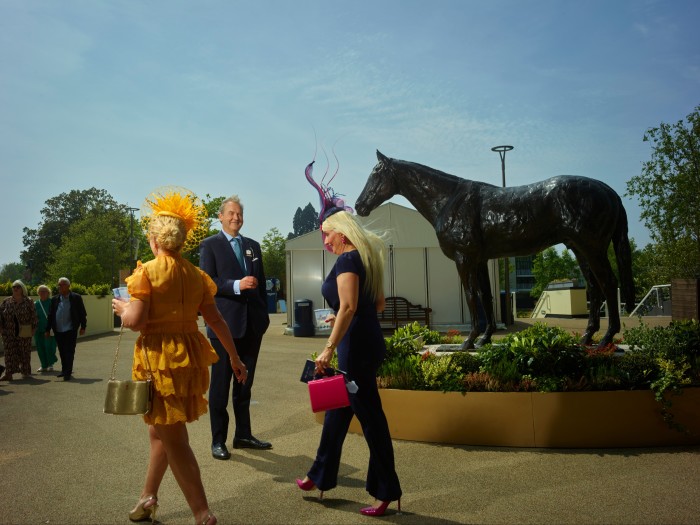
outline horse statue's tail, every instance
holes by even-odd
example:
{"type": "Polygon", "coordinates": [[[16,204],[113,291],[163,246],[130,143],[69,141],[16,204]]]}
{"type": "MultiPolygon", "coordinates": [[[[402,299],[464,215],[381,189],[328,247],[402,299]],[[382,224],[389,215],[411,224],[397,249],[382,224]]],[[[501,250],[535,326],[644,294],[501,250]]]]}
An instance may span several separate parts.
{"type": "Polygon", "coordinates": [[[634,310],[635,304],[635,288],[632,273],[632,255],[628,235],[628,222],[626,212],[620,200],[620,208],[621,212],[617,222],[616,227],[612,241],[614,250],[616,257],[622,295],[624,298],[626,312],[630,313],[634,310]]]}

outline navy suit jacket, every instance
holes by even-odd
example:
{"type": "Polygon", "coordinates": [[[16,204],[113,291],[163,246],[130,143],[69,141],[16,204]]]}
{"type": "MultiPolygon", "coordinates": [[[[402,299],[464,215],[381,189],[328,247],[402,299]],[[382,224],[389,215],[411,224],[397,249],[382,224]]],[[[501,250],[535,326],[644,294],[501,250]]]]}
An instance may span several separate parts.
{"type": "MultiPolygon", "coordinates": [[[[69,299],[71,319],[74,330],[85,329],[87,321],[87,315],[82,296],[72,291],[69,294],[69,299]]],[[[51,303],[46,328],[46,332],[52,330],[56,333],[56,321],[55,319],[58,308],[60,294],[51,298],[51,303]]]]}
{"type": "MultiPolygon", "coordinates": [[[[233,248],[222,231],[203,240],[200,246],[200,268],[210,276],[217,286],[216,303],[234,338],[241,338],[250,330],[260,335],[264,334],[269,325],[266,285],[260,245],[254,240],[243,237],[243,250],[247,271],[242,269],[234,253],[233,248]],[[247,275],[255,276],[259,282],[256,290],[245,290],[239,295],[234,294],[233,281],[241,279],[247,275]]],[[[207,326],[207,334],[209,338],[217,338],[213,331],[207,326]]]]}

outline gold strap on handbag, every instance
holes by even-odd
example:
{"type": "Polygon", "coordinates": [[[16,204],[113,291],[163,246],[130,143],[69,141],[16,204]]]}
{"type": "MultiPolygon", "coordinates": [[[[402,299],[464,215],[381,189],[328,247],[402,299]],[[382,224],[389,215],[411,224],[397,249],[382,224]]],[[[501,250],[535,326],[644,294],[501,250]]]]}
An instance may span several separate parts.
{"type": "MultiPolygon", "coordinates": [[[[123,324],[120,326],[120,330],[117,344],[115,354],[110,380],[114,380],[115,378],[119,353],[120,345],[121,340],[123,331],[123,324]]],[[[146,365],[148,369],[148,373],[149,375],[148,380],[152,380],[153,375],[150,366],[150,361],[149,363],[147,352],[145,348],[141,349],[143,350],[145,357],[146,365]]]]}

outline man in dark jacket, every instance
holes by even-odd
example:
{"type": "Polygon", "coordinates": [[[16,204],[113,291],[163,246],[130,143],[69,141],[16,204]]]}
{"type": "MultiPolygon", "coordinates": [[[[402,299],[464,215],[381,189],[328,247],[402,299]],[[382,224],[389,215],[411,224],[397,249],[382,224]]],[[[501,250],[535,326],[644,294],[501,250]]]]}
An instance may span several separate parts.
{"type": "Polygon", "coordinates": [[[74,357],[78,334],[84,335],[87,321],[87,316],[82,297],[78,294],[71,291],[69,278],[61,277],[58,281],[59,294],[52,297],[45,335],[48,338],[52,329],[54,334],[61,360],[62,370],[58,377],[63,377],[64,382],[72,379],[74,357]]]}
{"type": "MultiPolygon", "coordinates": [[[[234,380],[232,397],[235,422],[233,448],[269,449],[273,445],[253,437],[249,409],[257,361],[263,336],[269,324],[265,278],[260,245],[254,240],[240,235],[239,231],[243,224],[243,208],[238,197],[234,195],[223,201],[219,211],[222,231],[202,241],[200,248],[200,268],[208,274],[217,285],[216,303],[231,332],[238,352],[248,371],[247,381],[243,384],[234,380]]],[[[212,454],[215,459],[229,460],[230,454],[226,446],[229,421],[227,408],[232,379],[232,369],[227,353],[212,330],[208,327],[207,334],[220,359],[212,367],[209,401],[209,407],[212,436],[212,454]]]]}

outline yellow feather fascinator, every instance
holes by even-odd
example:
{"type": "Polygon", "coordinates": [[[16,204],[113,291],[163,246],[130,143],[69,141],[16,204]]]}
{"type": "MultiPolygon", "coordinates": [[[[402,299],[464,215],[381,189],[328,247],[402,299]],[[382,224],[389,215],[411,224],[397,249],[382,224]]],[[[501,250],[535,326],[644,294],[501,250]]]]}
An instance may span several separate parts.
{"type": "Polygon", "coordinates": [[[154,216],[169,216],[177,218],[183,221],[187,236],[181,252],[185,253],[198,247],[200,242],[205,238],[208,232],[209,224],[208,214],[206,208],[199,198],[190,190],[177,186],[166,186],[154,190],[145,200],[141,207],[141,225],[144,231],[148,235],[150,222],[154,216]]]}

